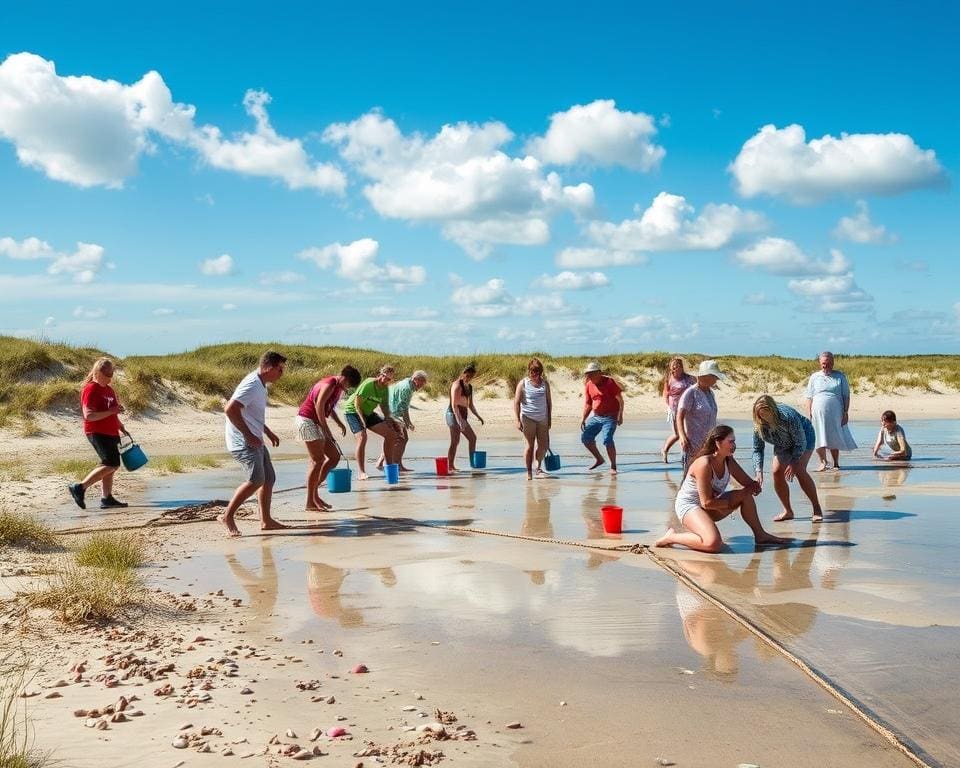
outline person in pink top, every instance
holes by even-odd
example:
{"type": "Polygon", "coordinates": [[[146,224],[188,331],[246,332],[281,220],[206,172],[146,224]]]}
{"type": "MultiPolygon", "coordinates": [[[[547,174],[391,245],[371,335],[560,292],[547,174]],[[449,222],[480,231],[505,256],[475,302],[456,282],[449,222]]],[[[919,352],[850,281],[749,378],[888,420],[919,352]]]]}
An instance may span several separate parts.
{"type": "Polygon", "coordinates": [[[664,378],[662,393],[667,409],[667,420],[671,430],[671,434],[667,438],[661,451],[661,456],[664,463],[669,463],[668,454],[671,447],[680,440],[676,422],[678,401],[685,390],[696,383],[696,378],[685,372],[683,361],[679,356],[670,360],[667,372],[664,378]]]}
{"type": "Polygon", "coordinates": [[[327,420],[332,417],[344,436],[347,430],[335,411],[336,404],[348,388],[353,389],[360,384],[361,376],[358,370],[347,364],[338,376],[329,376],[319,380],[311,387],[301,405],[295,420],[299,438],[306,444],[309,456],[306,480],[306,496],[305,511],[320,511],[332,508],[319,495],[319,488],[330,471],[338,464],[341,453],[330,431],[327,420]]]}

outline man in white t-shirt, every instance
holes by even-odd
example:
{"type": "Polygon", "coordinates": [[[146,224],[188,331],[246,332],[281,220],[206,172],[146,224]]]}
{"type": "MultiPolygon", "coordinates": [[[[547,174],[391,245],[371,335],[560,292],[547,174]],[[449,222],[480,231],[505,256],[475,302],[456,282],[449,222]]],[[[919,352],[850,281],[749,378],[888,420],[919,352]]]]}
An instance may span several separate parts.
{"type": "Polygon", "coordinates": [[[286,358],[278,352],[268,351],[261,357],[258,369],[251,372],[239,384],[224,409],[226,417],[225,430],[226,447],[247,472],[247,478],[236,490],[222,515],[217,518],[226,527],[229,537],[242,535],[233,518],[238,507],[256,492],[260,509],[262,531],[280,529],[287,527],[272,518],[270,512],[273,488],[276,477],[268,451],[263,440],[265,436],[275,448],[279,445],[279,438],[265,425],[265,412],[267,404],[267,385],[278,380],[283,375],[286,358]]]}

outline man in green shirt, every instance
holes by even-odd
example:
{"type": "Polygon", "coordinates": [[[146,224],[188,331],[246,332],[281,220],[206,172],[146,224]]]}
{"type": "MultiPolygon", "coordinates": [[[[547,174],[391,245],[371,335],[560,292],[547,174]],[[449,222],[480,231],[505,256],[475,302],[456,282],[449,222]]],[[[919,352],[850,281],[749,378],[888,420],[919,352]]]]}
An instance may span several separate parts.
{"type": "Polygon", "coordinates": [[[365,451],[368,431],[372,431],[383,437],[383,453],[387,463],[398,463],[399,425],[391,416],[388,385],[394,379],[395,369],[391,366],[383,366],[376,378],[366,378],[348,398],[344,410],[345,419],[352,432],[357,438],[355,456],[358,467],[358,480],[367,480],[368,476],[365,471],[365,451]],[[375,412],[379,406],[382,416],[375,412]]]}
{"type": "MultiPolygon", "coordinates": [[[[401,472],[412,472],[413,470],[403,465],[403,457],[409,438],[409,431],[416,429],[408,416],[413,393],[423,388],[427,381],[427,373],[422,370],[417,370],[409,377],[393,384],[389,388],[390,411],[394,420],[398,420],[399,432],[398,439],[397,458],[401,472]]],[[[386,457],[382,453],[377,463],[377,469],[382,469],[386,457]]]]}

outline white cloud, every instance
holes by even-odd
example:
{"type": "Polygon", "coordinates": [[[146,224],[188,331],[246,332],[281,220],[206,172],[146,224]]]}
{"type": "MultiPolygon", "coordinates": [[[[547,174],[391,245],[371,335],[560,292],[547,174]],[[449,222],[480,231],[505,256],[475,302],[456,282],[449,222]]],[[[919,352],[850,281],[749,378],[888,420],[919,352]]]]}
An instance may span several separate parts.
{"type": "Polygon", "coordinates": [[[451,302],[458,314],[479,318],[487,318],[511,316],[548,315],[560,315],[573,311],[558,294],[514,296],[506,289],[505,280],[498,278],[493,278],[480,285],[458,284],[451,294],[451,302]]]}
{"type": "Polygon", "coordinates": [[[150,71],[132,85],[86,76],[58,76],[54,63],[30,53],[10,54],[0,65],[0,136],[14,143],[20,163],[43,171],[50,178],[83,187],[100,186],[118,188],[137,171],[140,156],[156,151],[155,138],[197,151],[207,165],[244,174],[279,179],[292,189],[310,188],[342,194],[346,184],[345,175],[333,165],[311,162],[300,140],[281,137],[270,124],[266,109],[270,97],[262,91],[247,91],[243,106],[255,122],[255,129],[227,140],[215,125],[195,126],[195,107],[174,102],[170,91],[158,72],[150,71]]]}
{"type": "Polygon", "coordinates": [[[580,272],[564,271],[554,275],[543,275],[535,281],[535,285],[551,290],[588,290],[609,285],[609,280],[603,272],[580,272]]]}
{"type": "Polygon", "coordinates": [[[344,279],[357,283],[362,290],[371,290],[377,284],[389,284],[399,289],[403,287],[422,284],[426,277],[426,270],[421,266],[402,267],[391,263],[381,265],[377,262],[379,242],[371,238],[363,238],[344,245],[338,242],[320,248],[314,247],[308,248],[297,254],[298,258],[313,262],[320,268],[325,270],[337,263],[337,274],[344,279]]]}
{"type": "Polygon", "coordinates": [[[774,274],[793,276],[812,275],[835,275],[845,273],[850,269],[850,263],[838,249],[831,249],[831,261],[818,261],[807,255],[792,241],[783,238],[767,237],[735,254],[733,259],[740,265],[749,268],[759,268],[774,274]]]}
{"type": "Polygon", "coordinates": [[[212,126],[204,126],[193,134],[190,143],[198,149],[206,162],[213,167],[253,176],[281,179],[291,190],[310,188],[342,194],[346,186],[346,178],[341,170],[332,164],[312,163],[300,140],[281,137],[271,125],[266,107],[272,99],[265,91],[248,90],[244,98],[244,109],[255,120],[255,131],[238,134],[231,140],[224,138],[219,128],[212,126]]]}
{"type": "Polygon", "coordinates": [[[43,323],[45,327],[53,327],[56,323],[56,318],[53,316],[49,316],[45,318],[44,323],[43,323]]]}
{"type": "Polygon", "coordinates": [[[890,195],[943,183],[945,176],[933,150],[921,150],[910,136],[903,134],[841,134],[840,139],[829,135],[807,142],[804,127],[794,124],[782,129],[767,125],[745,143],[730,167],[739,193],[747,198],[762,194],[783,197],[795,203],[814,203],[836,194],[856,195],[871,194],[890,195]]]}
{"type": "Polygon", "coordinates": [[[444,225],[444,236],[463,246],[472,257],[485,258],[493,244],[541,244],[549,238],[549,219],[561,210],[581,214],[594,206],[594,191],[589,184],[565,186],[557,173],[544,173],[541,163],[535,157],[511,157],[501,148],[513,139],[513,134],[502,122],[446,124],[431,138],[416,133],[405,136],[394,122],[377,112],[370,112],[351,122],[333,124],[323,133],[327,143],[337,146],[342,157],[371,182],[364,187],[364,195],[376,211],[384,217],[415,221],[433,221],[444,225]]]}
{"type": "Polygon", "coordinates": [[[857,285],[852,273],[792,280],[788,282],[789,289],[795,294],[809,301],[823,312],[857,312],[868,311],[873,308],[873,298],[857,285]]]}
{"type": "Polygon", "coordinates": [[[72,314],[76,318],[87,320],[99,319],[105,317],[107,314],[106,310],[102,308],[93,308],[89,309],[80,304],[74,309],[72,314]]]}
{"type": "Polygon", "coordinates": [[[618,110],[614,100],[597,100],[589,104],[572,106],[569,110],[551,115],[549,128],[545,136],[532,139],[526,144],[526,152],[546,163],[561,165],[584,163],[601,166],[621,166],[638,171],[648,171],[657,167],[666,153],[662,147],[651,142],[657,131],[655,119],[651,115],[618,110]]]}
{"type": "Polygon", "coordinates": [[[176,310],[171,308],[161,307],[152,310],[151,314],[158,317],[165,316],[169,316],[175,314],[176,310]]]}
{"type": "Polygon", "coordinates": [[[369,310],[369,314],[375,317],[391,317],[398,314],[397,308],[389,306],[380,305],[373,307],[369,310]]]}
{"type": "Polygon", "coordinates": [[[293,271],[282,271],[274,273],[261,273],[259,280],[260,284],[266,286],[277,285],[294,284],[306,281],[306,276],[300,273],[293,271]]]}
{"type": "Polygon", "coordinates": [[[234,267],[234,262],[232,258],[229,254],[223,254],[217,257],[206,259],[201,263],[200,268],[202,274],[209,276],[226,276],[232,274],[234,267]]]}
{"type": "Polygon", "coordinates": [[[591,222],[588,228],[588,235],[599,244],[613,251],[668,251],[715,250],[725,247],[738,235],[761,230],[767,226],[763,215],[728,204],[707,204],[699,216],[694,216],[695,210],[683,196],[660,192],[648,208],[635,207],[638,218],[625,220],[618,224],[610,222],[591,222]]]}
{"type": "Polygon", "coordinates": [[[5,255],[12,259],[19,260],[30,260],[52,258],[56,255],[52,247],[46,242],[34,237],[29,237],[19,242],[9,237],[2,237],[0,241],[0,255],[5,255]]]}
{"type": "Polygon", "coordinates": [[[624,266],[644,264],[649,260],[645,255],[633,252],[609,250],[601,248],[590,248],[570,247],[562,250],[556,255],[555,262],[558,267],[569,269],[586,269],[616,266],[624,266]]]}
{"type": "Polygon", "coordinates": [[[620,343],[630,343],[636,340],[649,341],[655,339],[666,339],[672,341],[678,341],[695,337],[699,334],[699,324],[693,323],[688,326],[680,326],[668,318],[661,315],[651,315],[641,314],[625,318],[621,324],[621,329],[615,329],[621,332],[614,334],[611,340],[620,343]],[[629,337],[622,332],[622,328],[630,329],[629,337]]]}
{"type": "Polygon", "coordinates": [[[96,244],[78,242],[76,251],[70,254],[58,254],[48,269],[48,273],[54,275],[64,273],[72,275],[75,282],[82,283],[91,283],[104,266],[104,248],[96,244]]]}
{"type": "Polygon", "coordinates": [[[861,244],[879,244],[896,242],[896,236],[888,234],[885,226],[874,224],[871,220],[867,201],[860,200],[856,202],[857,211],[855,215],[841,218],[833,232],[835,238],[861,244]]]}

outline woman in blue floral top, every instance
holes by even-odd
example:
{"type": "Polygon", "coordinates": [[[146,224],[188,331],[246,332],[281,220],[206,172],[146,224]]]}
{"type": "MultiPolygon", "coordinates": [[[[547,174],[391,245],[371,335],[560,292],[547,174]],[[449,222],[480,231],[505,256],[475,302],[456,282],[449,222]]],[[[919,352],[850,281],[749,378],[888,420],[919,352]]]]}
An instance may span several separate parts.
{"type": "Polygon", "coordinates": [[[809,499],[813,508],[812,520],[817,523],[824,518],[817,494],[816,485],[806,469],[815,445],[815,434],[811,421],[792,407],[778,403],[768,395],[763,395],[756,400],[753,407],[754,434],[753,443],[753,453],[756,481],[762,485],[765,443],[772,443],[774,451],[774,460],[772,470],[775,491],[783,506],[783,511],[773,520],[780,521],[793,519],[794,514],[790,501],[789,483],[796,477],[802,489],[809,499]]]}

